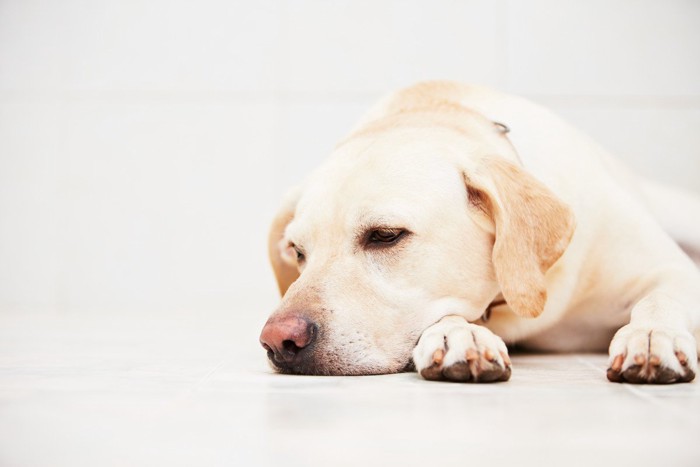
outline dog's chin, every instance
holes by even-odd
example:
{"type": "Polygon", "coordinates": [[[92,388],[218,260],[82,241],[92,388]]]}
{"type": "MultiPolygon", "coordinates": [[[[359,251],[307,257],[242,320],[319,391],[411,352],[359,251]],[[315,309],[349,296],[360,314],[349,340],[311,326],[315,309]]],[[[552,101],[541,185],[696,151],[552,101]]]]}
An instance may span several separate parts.
{"type": "Polygon", "coordinates": [[[393,374],[414,371],[415,367],[411,359],[407,361],[395,365],[385,366],[367,366],[348,364],[330,364],[330,362],[309,363],[287,366],[289,365],[280,365],[271,359],[268,361],[271,367],[276,373],[292,375],[323,376],[363,376],[393,374]]]}

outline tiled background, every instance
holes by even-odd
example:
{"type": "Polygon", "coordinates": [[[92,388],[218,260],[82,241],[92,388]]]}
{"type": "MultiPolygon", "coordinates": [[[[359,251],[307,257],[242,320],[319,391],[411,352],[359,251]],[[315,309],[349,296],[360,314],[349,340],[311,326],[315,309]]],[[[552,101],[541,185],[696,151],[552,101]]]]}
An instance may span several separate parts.
{"type": "Polygon", "coordinates": [[[327,155],[335,143],[371,103],[387,91],[425,78],[446,78],[486,84],[533,98],[560,113],[642,172],[700,193],[700,2],[692,0],[530,0],[414,1],[369,0],[335,1],[311,0],[91,1],[9,0],[0,2],[0,311],[76,313],[234,313],[262,320],[277,299],[265,255],[264,234],[281,194],[327,155]]]}

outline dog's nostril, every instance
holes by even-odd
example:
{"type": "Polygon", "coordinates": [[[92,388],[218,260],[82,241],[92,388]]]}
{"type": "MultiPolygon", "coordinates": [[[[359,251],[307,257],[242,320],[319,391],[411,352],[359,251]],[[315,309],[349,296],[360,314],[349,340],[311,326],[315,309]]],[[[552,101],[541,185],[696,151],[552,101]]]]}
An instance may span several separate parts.
{"type": "Polygon", "coordinates": [[[292,354],[296,354],[301,348],[297,346],[295,342],[291,340],[284,340],[282,344],[283,350],[288,353],[292,354]]]}

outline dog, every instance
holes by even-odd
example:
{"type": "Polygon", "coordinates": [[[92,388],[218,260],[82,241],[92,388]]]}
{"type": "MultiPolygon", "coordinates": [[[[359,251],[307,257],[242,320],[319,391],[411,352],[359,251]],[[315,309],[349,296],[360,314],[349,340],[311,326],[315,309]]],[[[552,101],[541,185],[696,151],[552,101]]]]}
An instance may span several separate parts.
{"type": "Polygon", "coordinates": [[[644,383],[690,382],[696,374],[700,323],[700,269],[690,256],[700,253],[700,198],[646,181],[630,172],[595,143],[544,108],[526,100],[484,88],[449,82],[423,82],[392,94],[375,106],[334,150],[330,158],[287,196],[269,231],[269,254],[283,301],[264,326],[260,339],[274,369],[282,373],[326,375],[369,375],[415,370],[425,379],[464,382],[507,381],[512,371],[507,344],[537,351],[570,352],[609,350],[608,380],[615,382],[644,383]]]}

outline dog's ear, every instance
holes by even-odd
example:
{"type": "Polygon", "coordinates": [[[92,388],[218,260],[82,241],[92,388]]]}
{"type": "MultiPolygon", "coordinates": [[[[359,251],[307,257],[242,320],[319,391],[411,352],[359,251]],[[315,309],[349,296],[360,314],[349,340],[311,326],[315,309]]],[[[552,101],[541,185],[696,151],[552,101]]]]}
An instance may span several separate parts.
{"type": "Polygon", "coordinates": [[[563,253],[568,245],[575,229],[575,220],[572,210],[543,184],[516,165],[501,159],[489,158],[483,160],[473,173],[465,175],[470,205],[492,220],[495,237],[492,258],[497,280],[506,301],[512,310],[520,316],[535,317],[543,312],[547,296],[544,275],[563,253]]]}
{"type": "Polygon", "coordinates": [[[300,190],[295,189],[286,196],[283,203],[272,222],[268,237],[268,252],[270,260],[276,279],[281,296],[283,296],[292,283],[299,277],[299,273],[295,259],[295,253],[291,247],[285,241],[284,236],[287,225],[293,220],[297,202],[300,195],[300,190]]]}

